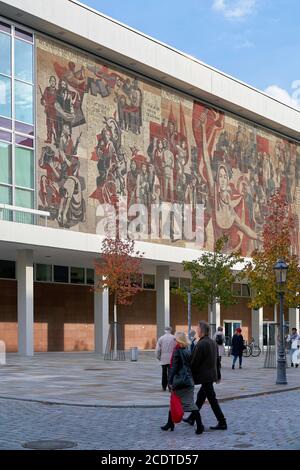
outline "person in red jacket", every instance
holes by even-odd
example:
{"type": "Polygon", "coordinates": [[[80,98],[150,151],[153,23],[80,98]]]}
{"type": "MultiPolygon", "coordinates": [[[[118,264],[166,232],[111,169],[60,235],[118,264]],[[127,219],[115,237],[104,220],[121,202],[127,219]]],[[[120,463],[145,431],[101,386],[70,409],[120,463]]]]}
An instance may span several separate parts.
{"type": "Polygon", "coordinates": [[[44,143],[52,144],[52,136],[54,141],[56,140],[57,136],[57,113],[55,108],[55,104],[57,97],[56,78],[52,75],[49,80],[49,86],[46,87],[42,95],[41,99],[41,103],[45,109],[44,109],[46,116],[47,139],[44,143]]]}

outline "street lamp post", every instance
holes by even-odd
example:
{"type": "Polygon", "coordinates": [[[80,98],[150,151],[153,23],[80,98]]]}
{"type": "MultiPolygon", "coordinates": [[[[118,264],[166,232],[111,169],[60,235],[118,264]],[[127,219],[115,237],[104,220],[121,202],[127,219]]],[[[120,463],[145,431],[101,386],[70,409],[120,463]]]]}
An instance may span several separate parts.
{"type": "Polygon", "coordinates": [[[276,281],[278,288],[279,292],[280,304],[280,317],[279,338],[279,342],[277,362],[277,375],[276,384],[287,384],[286,373],[286,358],[285,354],[284,333],[284,319],[283,306],[284,290],[284,286],[286,282],[287,277],[288,265],[281,258],[275,263],[274,269],[276,277],[276,281]]]}

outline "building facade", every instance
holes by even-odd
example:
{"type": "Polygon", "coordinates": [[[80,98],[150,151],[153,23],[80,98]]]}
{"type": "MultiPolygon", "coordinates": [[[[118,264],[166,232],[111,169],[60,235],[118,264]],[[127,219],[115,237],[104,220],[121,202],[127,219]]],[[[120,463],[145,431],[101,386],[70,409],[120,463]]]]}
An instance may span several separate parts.
{"type": "MultiPolygon", "coordinates": [[[[285,194],[297,222],[292,249],[299,254],[300,173],[299,112],[187,56],[110,19],[72,0],[55,1],[41,13],[33,0],[7,2],[1,1],[0,36],[1,55],[0,62],[0,260],[0,340],[4,340],[8,350],[31,355],[35,351],[104,350],[112,314],[108,293],[95,293],[92,288],[94,281],[93,261],[101,249],[104,212],[121,199],[129,224],[126,228],[134,227],[138,245],[145,253],[143,264],[143,291],[137,295],[132,306],[119,306],[119,320],[124,327],[125,347],[137,346],[143,349],[152,349],[164,326],[169,323],[176,329],[187,329],[186,306],[170,291],[173,287],[187,285],[189,281],[181,266],[182,261],[198,258],[202,250],[213,250],[215,241],[223,234],[229,235],[229,250],[240,250],[245,258],[260,246],[262,228],[270,196],[277,190],[285,194]],[[169,237],[153,234],[152,215],[157,208],[163,214],[171,207],[180,207],[184,204],[189,208],[191,216],[191,237],[180,230],[173,212],[173,230],[169,237]],[[202,226],[197,225],[197,207],[202,207],[202,226]],[[195,234],[201,230],[200,247],[195,234]],[[148,215],[141,217],[141,205],[148,215]]],[[[213,318],[193,307],[193,325],[200,318],[206,319],[215,327],[223,324],[226,336],[231,337],[236,326],[242,326],[246,338],[253,336],[261,345],[275,342],[276,313],[267,308],[252,312],[248,307],[249,291],[247,284],[237,284],[232,287],[240,301],[228,309],[216,304],[213,318]]],[[[291,309],[285,314],[290,326],[299,326],[299,310],[291,309]]]]}

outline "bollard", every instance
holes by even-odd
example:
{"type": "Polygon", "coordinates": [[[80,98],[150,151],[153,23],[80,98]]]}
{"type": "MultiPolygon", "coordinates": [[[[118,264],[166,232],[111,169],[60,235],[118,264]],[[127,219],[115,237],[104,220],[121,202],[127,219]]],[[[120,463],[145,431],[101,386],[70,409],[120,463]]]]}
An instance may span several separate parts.
{"type": "Polygon", "coordinates": [[[136,347],[132,347],[131,350],[131,361],[136,362],[138,359],[138,348],[136,347]]]}

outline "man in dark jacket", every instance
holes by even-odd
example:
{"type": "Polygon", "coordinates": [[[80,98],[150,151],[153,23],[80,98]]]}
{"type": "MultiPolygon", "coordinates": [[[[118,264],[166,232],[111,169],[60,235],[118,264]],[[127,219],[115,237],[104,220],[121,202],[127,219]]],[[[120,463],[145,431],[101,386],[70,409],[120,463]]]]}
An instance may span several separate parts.
{"type": "MultiPolygon", "coordinates": [[[[207,398],[214,413],[218,421],[217,426],[211,427],[209,429],[220,430],[227,430],[227,425],[226,420],[219,405],[214,389],[213,382],[219,382],[221,378],[219,360],[217,346],[216,342],[209,338],[209,326],[205,321],[200,321],[197,330],[199,340],[193,351],[191,359],[191,368],[195,384],[201,384],[201,387],[198,393],[196,403],[199,411],[207,398]]],[[[185,421],[192,425],[194,424],[191,414],[185,421]]]]}

